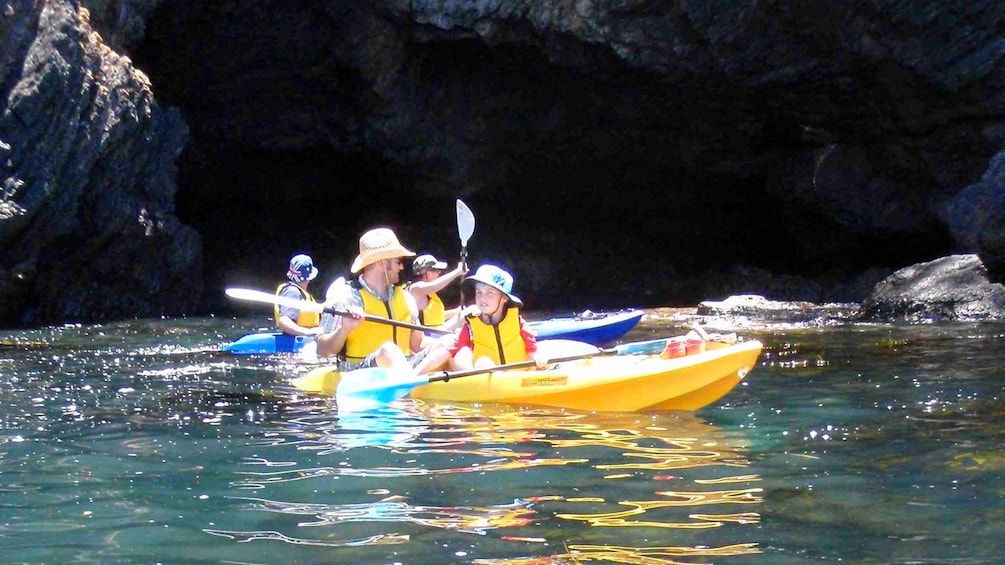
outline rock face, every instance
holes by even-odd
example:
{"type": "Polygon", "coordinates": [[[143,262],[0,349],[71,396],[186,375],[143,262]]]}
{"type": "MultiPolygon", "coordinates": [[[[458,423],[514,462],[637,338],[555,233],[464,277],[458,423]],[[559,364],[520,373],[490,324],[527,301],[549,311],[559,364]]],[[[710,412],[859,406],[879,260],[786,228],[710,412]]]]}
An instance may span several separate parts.
{"type": "Polygon", "coordinates": [[[197,232],[182,225],[174,215],[175,171],[173,160],[184,146],[188,129],[176,110],[163,111],[156,103],[147,78],[125,57],[110,50],[88,24],[86,10],[77,10],[73,3],[24,1],[5,2],[0,29],[0,92],[4,93],[0,127],[0,176],[4,190],[0,213],[0,320],[4,324],[37,324],[63,320],[95,320],[184,313],[195,308],[201,287],[201,245],[197,232]]]}
{"type": "Polygon", "coordinates": [[[822,304],[802,302],[785,302],[770,300],[760,295],[734,295],[719,301],[709,300],[701,301],[696,308],[696,314],[704,318],[702,322],[713,327],[722,326],[735,328],[754,323],[776,322],[797,323],[806,326],[816,326],[842,324],[853,318],[857,312],[857,303],[836,303],[822,304]]]}
{"type": "Polygon", "coordinates": [[[8,179],[0,223],[0,243],[17,250],[0,258],[0,318],[30,322],[74,317],[183,312],[200,296],[199,238],[176,219],[196,228],[204,242],[206,288],[200,310],[219,309],[226,284],[272,287],[293,251],[313,252],[327,281],[345,271],[361,231],[378,224],[394,225],[407,244],[442,256],[458,247],[449,215],[453,197],[463,196],[479,218],[470,256],[510,266],[519,293],[531,305],[588,307],[694,303],[704,297],[783,289],[777,300],[859,301],[862,282],[904,265],[955,252],[978,253],[995,280],[1005,269],[1002,109],[1005,104],[1005,3],[988,1],[776,2],[499,0],[482,1],[226,0],[87,0],[88,20],[68,0],[16,1],[1,17],[2,140],[11,147],[0,175],[8,179]],[[63,285],[64,266],[86,275],[63,285]],[[133,270],[110,278],[109,267],[125,264],[133,270]],[[734,275],[740,271],[759,273],[756,283],[734,275]]]}
{"type": "Polygon", "coordinates": [[[1005,219],[1005,151],[997,153],[992,159],[988,169],[977,183],[967,187],[944,207],[944,218],[951,232],[961,248],[981,251],[981,256],[987,258],[986,265],[997,282],[1005,282],[1005,219]]]}
{"type": "Polygon", "coordinates": [[[877,285],[873,292],[861,305],[861,318],[871,320],[921,322],[975,320],[1005,320],[1005,285],[990,282],[985,266],[976,255],[955,255],[912,266],[899,270],[877,285]]]}

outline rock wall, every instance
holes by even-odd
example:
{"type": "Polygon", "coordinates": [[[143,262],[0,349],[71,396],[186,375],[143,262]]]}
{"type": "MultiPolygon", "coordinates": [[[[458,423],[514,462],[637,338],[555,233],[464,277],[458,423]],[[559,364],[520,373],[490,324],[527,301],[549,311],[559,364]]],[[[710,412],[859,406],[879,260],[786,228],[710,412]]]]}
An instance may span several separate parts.
{"type": "Polygon", "coordinates": [[[621,1],[285,1],[88,0],[86,10],[68,1],[12,2],[3,18],[3,114],[0,137],[9,146],[0,240],[18,251],[0,260],[0,319],[26,321],[184,312],[200,293],[199,259],[204,252],[206,290],[199,310],[220,308],[222,286],[233,283],[271,287],[290,253],[306,248],[321,260],[323,277],[345,270],[360,232],[380,222],[397,226],[408,244],[441,254],[455,245],[446,213],[453,197],[464,196],[480,218],[472,256],[509,264],[528,303],[594,307],[605,300],[641,305],[672,304],[743,292],[800,300],[860,300],[874,281],[904,265],[958,252],[977,252],[995,280],[1005,265],[1003,190],[998,154],[1005,150],[1002,124],[1005,5],[996,2],[882,1],[621,1]],[[84,284],[61,284],[65,264],[88,274],[84,284]],[[135,271],[112,278],[109,267],[125,263],[135,271]]]}
{"type": "Polygon", "coordinates": [[[900,269],[876,285],[874,291],[861,303],[859,318],[872,321],[902,321],[918,323],[926,323],[948,321],[977,321],[1005,319],[1005,285],[990,282],[985,266],[976,255],[957,255],[945,257],[900,269]]]}
{"type": "Polygon", "coordinates": [[[183,148],[188,131],[177,110],[164,110],[157,104],[147,78],[123,55],[112,51],[88,23],[88,12],[71,2],[6,1],[0,21],[0,91],[3,95],[0,119],[0,177],[4,187],[0,219],[0,321],[6,324],[38,324],[66,320],[97,320],[186,313],[196,306],[201,288],[201,243],[197,232],[182,225],[174,215],[175,159],[183,148]]]}

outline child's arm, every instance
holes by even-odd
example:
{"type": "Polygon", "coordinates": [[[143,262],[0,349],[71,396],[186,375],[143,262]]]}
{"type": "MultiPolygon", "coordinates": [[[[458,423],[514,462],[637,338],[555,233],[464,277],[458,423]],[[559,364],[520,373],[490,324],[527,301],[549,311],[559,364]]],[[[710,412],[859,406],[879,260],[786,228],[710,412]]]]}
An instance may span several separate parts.
{"type": "Polygon", "coordinates": [[[537,343],[537,338],[535,333],[521,316],[520,321],[520,330],[525,346],[529,358],[534,361],[537,368],[542,369],[546,368],[549,364],[549,360],[546,355],[538,350],[537,343]]]}
{"type": "Polygon", "coordinates": [[[460,329],[455,332],[452,342],[448,344],[448,349],[451,357],[454,357],[463,347],[473,348],[473,342],[469,325],[465,323],[460,329]]]}

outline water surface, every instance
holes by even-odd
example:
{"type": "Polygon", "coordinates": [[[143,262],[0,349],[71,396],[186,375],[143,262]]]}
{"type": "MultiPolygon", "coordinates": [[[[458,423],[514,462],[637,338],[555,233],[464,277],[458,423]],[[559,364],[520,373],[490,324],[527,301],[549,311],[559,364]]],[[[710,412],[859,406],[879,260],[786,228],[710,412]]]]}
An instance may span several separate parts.
{"type": "MultiPolygon", "coordinates": [[[[896,327],[887,325],[780,323],[741,326],[740,334],[766,342],[759,366],[722,401],[695,413],[610,414],[527,407],[428,404],[406,399],[378,411],[338,415],[334,401],[302,397],[284,383],[309,368],[283,357],[233,357],[215,351],[233,338],[265,327],[263,320],[208,319],[147,321],[0,333],[0,563],[409,563],[553,564],[1000,563],[1005,552],[1003,488],[1005,324],[896,327]]],[[[677,321],[650,317],[629,339],[674,334],[677,321]]]]}

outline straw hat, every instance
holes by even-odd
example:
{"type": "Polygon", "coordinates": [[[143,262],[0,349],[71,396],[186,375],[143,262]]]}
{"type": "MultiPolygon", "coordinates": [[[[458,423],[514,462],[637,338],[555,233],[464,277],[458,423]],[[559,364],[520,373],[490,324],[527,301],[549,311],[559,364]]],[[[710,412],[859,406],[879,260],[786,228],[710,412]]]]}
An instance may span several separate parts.
{"type": "Polygon", "coordinates": [[[359,254],[352,263],[351,272],[357,273],[364,268],[380,260],[414,256],[415,253],[403,247],[399,242],[393,231],[387,228],[375,228],[364,233],[359,240],[359,254]]]}

